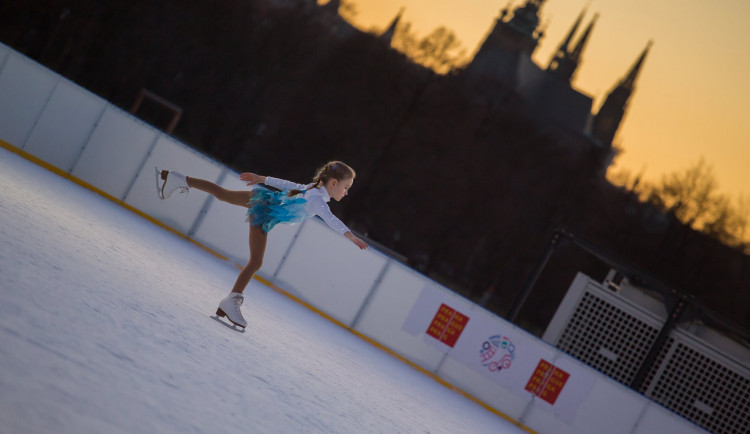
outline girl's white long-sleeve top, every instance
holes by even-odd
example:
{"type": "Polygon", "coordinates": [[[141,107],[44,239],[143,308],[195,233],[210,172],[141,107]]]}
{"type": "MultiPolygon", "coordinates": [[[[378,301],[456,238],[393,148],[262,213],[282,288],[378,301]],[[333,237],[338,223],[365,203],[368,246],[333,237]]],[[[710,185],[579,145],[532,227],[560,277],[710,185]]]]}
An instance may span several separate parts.
{"type": "Polygon", "coordinates": [[[306,200],[305,207],[309,217],[318,216],[330,227],[342,235],[349,231],[346,225],[331,212],[328,203],[330,200],[330,196],[324,187],[312,188],[313,184],[300,184],[277,178],[267,176],[264,184],[284,191],[297,190],[304,191],[303,198],[306,200]]]}

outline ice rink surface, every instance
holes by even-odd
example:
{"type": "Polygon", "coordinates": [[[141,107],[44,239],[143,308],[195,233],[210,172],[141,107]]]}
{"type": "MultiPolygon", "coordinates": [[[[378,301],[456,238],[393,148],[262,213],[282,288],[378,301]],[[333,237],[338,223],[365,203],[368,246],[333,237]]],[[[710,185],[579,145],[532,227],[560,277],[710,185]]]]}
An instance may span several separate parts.
{"type": "MultiPolygon", "coordinates": [[[[1,432],[15,433],[520,433],[525,431],[255,280],[248,286],[243,311],[249,326],[244,334],[233,331],[212,319],[219,301],[229,291],[238,272],[236,267],[117,205],[6,150],[0,148],[0,410],[1,432]]],[[[244,211],[238,208],[237,219],[244,218],[244,211]]]]}

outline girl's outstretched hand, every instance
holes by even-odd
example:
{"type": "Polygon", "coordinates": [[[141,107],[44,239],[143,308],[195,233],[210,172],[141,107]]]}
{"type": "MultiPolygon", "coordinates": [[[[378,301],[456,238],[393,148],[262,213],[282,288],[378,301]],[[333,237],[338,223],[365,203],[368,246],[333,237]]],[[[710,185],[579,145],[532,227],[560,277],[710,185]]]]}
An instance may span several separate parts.
{"type": "Polygon", "coordinates": [[[346,232],[344,235],[351,241],[355,244],[362,250],[366,249],[369,247],[367,243],[354,235],[352,232],[346,232]]]}
{"type": "Polygon", "coordinates": [[[247,185],[252,185],[264,182],[266,177],[252,173],[248,172],[247,172],[240,174],[240,179],[243,181],[247,182],[246,186],[247,185]]]}

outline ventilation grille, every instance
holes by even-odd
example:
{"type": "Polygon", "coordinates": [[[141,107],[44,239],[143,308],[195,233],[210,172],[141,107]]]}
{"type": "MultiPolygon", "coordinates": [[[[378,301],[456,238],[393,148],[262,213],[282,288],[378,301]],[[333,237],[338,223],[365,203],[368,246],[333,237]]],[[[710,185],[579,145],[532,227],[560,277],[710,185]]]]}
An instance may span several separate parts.
{"type": "MultiPolygon", "coordinates": [[[[670,332],[648,372],[640,392],[705,429],[718,434],[750,434],[750,366],[726,354],[709,339],[705,339],[680,326],[670,332]]],[[[574,357],[614,379],[629,386],[643,363],[666,319],[638,305],[579,273],[567,293],[545,332],[544,339],[574,357]]]]}
{"type": "Polygon", "coordinates": [[[674,338],[670,338],[661,353],[642,391],[645,395],[678,413],[706,429],[715,433],[750,433],[750,373],[729,367],[732,363],[723,363],[720,357],[711,357],[711,351],[701,345],[690,345],[674,338]]]}
{"type": "Polygon", "coordinates": [[[618,381],[628,385],[636,374],[658,333],[659,329],[618,307],[606,300],[586,291],[574,311],[556,345],[560,349],[618,381]]]}

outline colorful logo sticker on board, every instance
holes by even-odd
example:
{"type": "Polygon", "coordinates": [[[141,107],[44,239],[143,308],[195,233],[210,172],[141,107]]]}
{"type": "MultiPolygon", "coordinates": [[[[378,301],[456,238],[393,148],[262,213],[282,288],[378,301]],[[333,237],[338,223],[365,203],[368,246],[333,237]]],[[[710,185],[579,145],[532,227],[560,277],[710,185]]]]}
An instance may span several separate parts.
{"type": "Polygon", "coordinates": [[[493,335],[482,343],[482,347],[479,351],[479,355],[482,366],[486,368],[493,373],[501,370],[510,368],[515,355],[515,346],[507,336],[501,335],[493,335]]]}
{"type": "Polygon", "coordinates": [[[539,397],[543,400],[553,405],[561,392],[570,375],[569,373],[560,369],[543,359],[541,359],[525,388],[528,391],[539,397]]]}
{"type": "Polygon", "coordinates": [[[439,308],[427,330],[427,335],[431,336],[448,346],[453,348],[464,329],[470,318],[445,304],[441,304],[439,308]]]}

